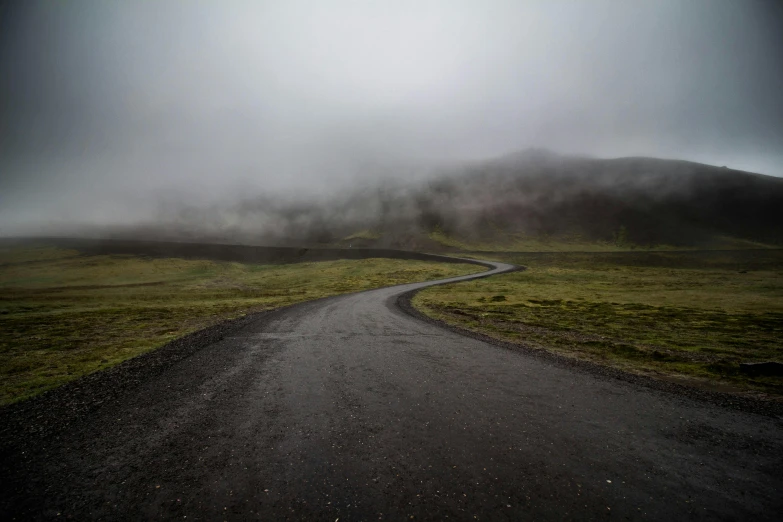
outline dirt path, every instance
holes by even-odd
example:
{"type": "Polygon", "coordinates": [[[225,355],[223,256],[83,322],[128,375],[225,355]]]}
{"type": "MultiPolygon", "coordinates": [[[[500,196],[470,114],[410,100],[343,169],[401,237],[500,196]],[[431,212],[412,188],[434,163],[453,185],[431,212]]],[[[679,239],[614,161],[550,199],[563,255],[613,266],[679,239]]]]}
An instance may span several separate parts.
{"type": "MultiPolygon", "coordinates": [[[[157,518],[370,520],[375,519],[511,519],[776,519],[783,509],[783,421],[777,418],[742,412],[561,366],[465,337],[406,315],[395,303],[400,294],[433,283],[421,283],[381,289],[306,303],[248,320],[165,367],[123,386],[89,414],[62,426],[50,426],[63,416],[46,413],[28,422],[41,425],[43,435],[8,436],[2,442],[0,518],[147,519],[157,518]]],[[[512,268],[498,263],[495,273],[512,268]]]]}

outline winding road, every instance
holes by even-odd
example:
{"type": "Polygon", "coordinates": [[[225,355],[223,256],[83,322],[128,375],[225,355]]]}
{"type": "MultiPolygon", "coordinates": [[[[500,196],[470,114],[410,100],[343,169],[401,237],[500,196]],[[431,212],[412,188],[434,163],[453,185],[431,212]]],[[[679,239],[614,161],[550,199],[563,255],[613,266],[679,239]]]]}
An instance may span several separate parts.
{"type": "MultiPolygon", "coordinates": [[[[379,289],[300,304],[246,321],[218,340],[140,381],[83,418],[39,440],[5,448],[0,508],[3,519],[57,518],[123,520],[174,518],[193,520],[284,519],[349,520],[472,519],[513,520],[616,519],[680,520],[684,519],[779,520],[783,510],[783,422],[778,418],[743,412],[560,365],[470,338],[409,316],[397,306],[398,295],[434,284],[427,282],[379,289]]],[[[515,268],[497,262],[485,276],[515,268]]]]}

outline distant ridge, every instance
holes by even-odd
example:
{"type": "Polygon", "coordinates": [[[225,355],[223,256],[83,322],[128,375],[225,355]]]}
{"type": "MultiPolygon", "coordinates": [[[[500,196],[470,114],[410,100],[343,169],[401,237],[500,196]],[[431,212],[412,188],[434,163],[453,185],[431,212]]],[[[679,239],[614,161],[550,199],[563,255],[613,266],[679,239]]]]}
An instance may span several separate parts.
{"type": "Polygon", "coordinates": [[[561,155],[544,148],[530,148],[490,160],[469,162],[446,169],[427,181],[365,185],[330,199],[292,203],[265,196],[248,197],[230,206],[204,208],[187,207],[171,213],[174,218],[161,218],[119,227],[70,228],[61,234],[109,238],[225,242],[289,246],[335,246],[436,251],[465,248],[478,244],[511,245],[521,238],[572,238],[624,247],[664,245],[689,248],[764,247],[783,246],[783,179],[688,161],[642,157],[627,157],[608,159],[561,155]]]}

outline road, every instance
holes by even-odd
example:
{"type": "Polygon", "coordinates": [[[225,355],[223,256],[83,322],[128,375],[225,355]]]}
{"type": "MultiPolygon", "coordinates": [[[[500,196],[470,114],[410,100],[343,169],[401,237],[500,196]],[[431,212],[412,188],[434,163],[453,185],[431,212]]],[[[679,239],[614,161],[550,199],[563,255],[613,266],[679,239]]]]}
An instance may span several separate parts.
{"type": "MultiPolygon", "coordinates": [[[[780,418],[747,413],[556,364],[461,335],[406,315],[395,303],[400,293],[432,284],[420,282],[306,303],[259,317],[131,387],[86,417],[49,436],[5,450],[1,518],[146,519],[228,520],[247,519],[389,520],[422,519],[561,520],[565,519],[742,520],[778,519],[783,511],[783,424],[780,418]]],[[[494,273],[511,268],[497,263],[494,273]]]]}

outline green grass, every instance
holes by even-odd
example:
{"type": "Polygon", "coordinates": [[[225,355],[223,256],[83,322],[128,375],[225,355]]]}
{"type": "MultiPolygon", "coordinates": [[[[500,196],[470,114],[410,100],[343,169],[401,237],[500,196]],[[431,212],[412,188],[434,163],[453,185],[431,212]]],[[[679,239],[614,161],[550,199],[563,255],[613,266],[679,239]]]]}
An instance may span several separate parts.
{"type": "Polygon", "coordinates": [[[632,371],[688,379],[697,384],[718,384],[737,389],[757,390],[783,395],[783,379],[776,377],[748,377],[738,371],[740,361],[783,361],[783,250],[723,252],[654,252],[493,254],[487,257],[528,266],[529,270],[481,280],[435,287],[419,293],[413,303],[429,315],[503,339],[523,342],[571,356],[588,359],[632,371]]]}
{"type": "Polygon", "coordinates": [[[228,318],[326,296],[409,282],[435,279],[471,273],[482,269],[474,265],[376,259],[278,265],[259,265],[176,259],[155,259],[127,256],[81,256],[78,252],[42,247],[0,249],[0,404],[5,404],[31,396],[88,373],[108,367],[160,346],[171,340],[228,318]]]}
{"type": "MultiPolygon", "coordinates": [[[[498,231],[496,240],[474,240],[446,234],[438,226],[427,236],[432,240],[442,245],[468,252],[480,252],[484,253],[505,252],[509,253],[528,252],[532,253],[549,252],[614,252],[637,251],[686,251],[697,250],[693,247],[685,247],[669,245],[638,245],[624,242],[619,244],[613,242],[588,239],[578,235],[540,236],[517,234],[510,234],[498,231]]],[[[777,248],[774,246],[742,239],[723,237],[715,237],[708,248],[715,249],[760,249],[777,248]]]]}
{"type": "MultiPolygon", "coordinates": [[[[638,247],[634,245],[619,245],[609,242],[596,241],[585,239],[579,236],[561,236],[555,237],[533,236],[527,236],[520,234],[502,234],[498,240],[492,241],[480,241],[461,238],[444,233],[441,229],[437,228],[429,234],[429,238],[445,246],[471,252],[565,252],[576,251],[587,252],[626,251],[640,249],[649,250],[648,247],[638,247]]],[[[656,250],[670,250],[676,248],[669,246],[655,246],[656,250]]]]}
{"type": "Polygon", "coordinates": [[[361,239],[370,240],[376,240],[380,238],[381,234],[373,230],[362,230],[348,236],[343,239],[344,241],[361,239]]]}

